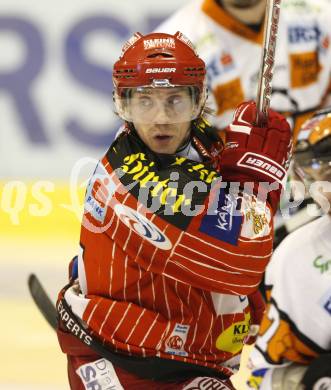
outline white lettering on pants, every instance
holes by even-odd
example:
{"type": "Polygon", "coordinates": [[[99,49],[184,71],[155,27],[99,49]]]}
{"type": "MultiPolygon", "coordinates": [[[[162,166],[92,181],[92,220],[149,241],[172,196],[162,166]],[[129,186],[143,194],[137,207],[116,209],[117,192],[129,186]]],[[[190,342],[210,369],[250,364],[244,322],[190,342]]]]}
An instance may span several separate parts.
{"type": "Polygon", "coordinates": [[[124,390],[118,378],[114,368],[111,362],[105,359],[100,359],[93,362],[88,363],[81,366],[76,370],[77,375],[80,377],[85,389],[88,390],[124,390]]]}

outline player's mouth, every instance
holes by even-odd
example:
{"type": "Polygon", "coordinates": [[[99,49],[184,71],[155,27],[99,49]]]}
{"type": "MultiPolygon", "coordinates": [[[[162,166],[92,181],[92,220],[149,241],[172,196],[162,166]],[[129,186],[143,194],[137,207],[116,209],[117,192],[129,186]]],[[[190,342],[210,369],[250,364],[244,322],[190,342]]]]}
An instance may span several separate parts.
{"type": "Polygon", "coordinates": [[[154,138],[157,142],[166,143],[164,142],[169,142],[173,137],[172,135],[162,134],[158,134],[154,136],[154,138]]]}

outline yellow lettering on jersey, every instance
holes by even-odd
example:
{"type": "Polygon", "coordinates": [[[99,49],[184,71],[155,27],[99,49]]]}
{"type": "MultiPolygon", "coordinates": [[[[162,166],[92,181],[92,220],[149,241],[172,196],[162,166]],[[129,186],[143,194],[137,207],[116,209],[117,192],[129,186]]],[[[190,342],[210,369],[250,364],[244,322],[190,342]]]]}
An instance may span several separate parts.
{"type": "Polygon", "coordinates": [[[216,178],[217,172],[215,171],[211,171],[205,168],[205,165],[201,164],[196,164],[198,165],[191,166],[193,167],[187,170],[190,172],[196,171],[199,172],[199,176],[200,180],[204,181],[205,183],[209,184],[216,178]]]}
{"type": "Polygon", "coordinates": [[[146,158],[144,153],[138,153],[136,154],[132,154],[125,157],[123,161],[126,163],[124,164],[130,165],[135,161],[138,159],[144,161],[146,161],[146,158]]]}
{"type": "Polygon", "coordinates": [[[176,161],[170,165],[174,166],[177,165],[182,165],[182,163],[188,158],[184,157],[176,157],[176,161]]]}
{"type": "Polygon", "coordinates": [[[161,192],[160,197],[161,204],[163,205],[167,204],[167,196],[174,197],[177,195],[177,190],[174,188],[168,188],[170,187],[166,188],[161,192]]]}
{"type": "MultiPolygon", "coordinates": [[[[189,206],[191,203],[191,199],[187,198],[184,194],[177,194],[177,188],[168,188],[168,183],[171,179],[160,180],[160,178],[151,168],[156,164],[151,161],[148,165],[143,161],[147,161],[144,153],[139,153],[126,156],[123,160],[124,163],[121,167],[126,174],[132,175],[132,181],[138,181],[140,188],[145,187],[150,183],[153,183],[153,187],[150,191],[151,197],[158,197],[161,205],[170,205],[174,213],[179,212],[182,205],[189,206]]],[[[217,172],[206,169],[205,164],[197,163],[187,170],[190,172],[199,172],[199,179],[209,184],[216,178],[217,172]]],[[[176,157],[176,161],[171,165],[182,165],[188,158],[182,157],[176,157]]]]}
{"type": "Polygon", "coordinates": [[[172,209],[174,213],[179,212],[180,210],[181,205],[183,204],[187,206],[191,204],[191,200],[186,198],[184,194],[179,194],[175,202],[172,206],[172,209]]]}
{"type": "Polygon", "coordinates": [[[162,181],[159,180],[159,176],[155,176],[155,179],[154,177],[153,181],[158,183],[156,185],[151,192],[152,197],[153,196],[157,196],[159,191],[163,188],[167,188],[167,184],[170,180],[171,179],[166,179],[162,181]]]}

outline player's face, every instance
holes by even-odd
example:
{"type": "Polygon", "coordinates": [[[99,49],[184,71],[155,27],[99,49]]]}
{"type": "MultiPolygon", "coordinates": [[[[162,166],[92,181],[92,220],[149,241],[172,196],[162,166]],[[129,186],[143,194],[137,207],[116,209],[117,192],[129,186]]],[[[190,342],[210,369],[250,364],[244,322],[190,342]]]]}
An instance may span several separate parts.
{"type": "Polygon", "coordinates": [[[150,89],[134,92],[130,102],[130,110],[135,128],[142,141],[153,151],[157,153],[173,154],[186,141],[189,136],[190,131],[193,101],[188,88],[161,88],[159,89],[150,89]]]}
{"type": "Polygon", "coordinates": [[[167,154],[174,154],[181,145],[183,145],[189,136],[190,132],[190,128],[191,122],[171,124],[155,124],[137,123],[133,123],[139,136],[142,140],[153,152],[167,154]]]}
{"type": "Polygon", "coordinates": [[[248,8],[253,6],[259,3],[267,1],[265,0],[223,0],[223,3],[229,6],[235,7],[238,8],[248,8]]]}

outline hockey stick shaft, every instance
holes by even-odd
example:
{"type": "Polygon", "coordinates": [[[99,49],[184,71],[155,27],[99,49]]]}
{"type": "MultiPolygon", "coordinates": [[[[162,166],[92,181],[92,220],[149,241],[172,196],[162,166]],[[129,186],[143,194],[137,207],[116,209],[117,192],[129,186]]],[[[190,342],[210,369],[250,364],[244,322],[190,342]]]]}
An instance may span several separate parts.
{"type": "Polygon", "coordinates": [[[257,110],[256,123],[259,127],[263,127],[266,125],[267,121],[272,89],[272,83],[274,62],[277,38],[278,27],[280,14],[280,6],[281,0],[267,0],[266,7],[266,11],[264,27],[264,36],[262,48],[262,54],[259,77],[257,96],[257,110]]]}
{"type": "Polygon", "coordinates": [[[55,329],[57,328],[57,312],[55,306],[49,297],[39,280],[35,274],[30,274],[28,280],[28,285],[30,293],[33,299],[39,310],[52,328],[55,329]]]}

